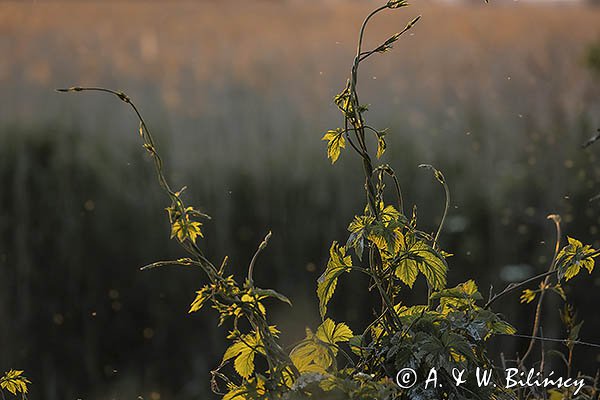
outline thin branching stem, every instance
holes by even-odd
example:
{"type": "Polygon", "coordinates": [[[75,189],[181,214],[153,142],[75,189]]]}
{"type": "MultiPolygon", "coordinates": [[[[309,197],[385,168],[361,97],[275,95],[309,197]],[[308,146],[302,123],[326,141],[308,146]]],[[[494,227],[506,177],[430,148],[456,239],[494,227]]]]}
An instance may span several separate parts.
{"type": "MultiPolygon", "coordinates": [[[[532,329],[531,339],[528,347],[525,353],[521,359],[521,365],[523,365],[528,357],[531,353],[535,344],[537,332],[538,332],[541,320],[542,306],[546,291],[548,289],[550,276],[549,274],[540,285],[540,295],[537,302],[533,328],[532,329]]],[[[561,235],[560,216],[554,214],[547,217],[554,222],[556,230],[556,240],[554,254],[548,272],[554,272],[559,251],[560,251],[561,235]]]]}
{"type": "MultiPolygon", "coordinates": [[[[567,338],[563,339],[555,338],[551,338],[540,336],[527,335],[523,334],[514,333],[510,334],[502,333],[497,333],[498,335],[514,337],[522,338],[526,339],[557,343],[578,345],[596,348],[600,348],[600,344],[577,340],[571,340],[567,338]]],[[[520,360],[523,362],[523,359],[520,360]]]]}
{"type": "MultiPolygon", "coordinates": [[[[365,52],[361,53],[359,61],[363,61],[372,55],[376,53],[385,51],[388,49],[385,44],[383,44],[370,51],[365,52]]],[[[417,23],[421,16],[419,15],[408,24],[407,24],[405,28],[394,36],[395,40],[396,40],[402,35],[412,28],[413,27],[415,23],[417,23]]]]}
{"type": "Polygon", "coordinates": [[[521,282],[516,283],[512,283],[506,286],[506,288],[494,296],[484,305],[484,309],[488,309],[492,304],[506,295],[518,289],[523,286],[543,278],[547,277],[556,273],[555,271],[546,271],[546,272],[536,275],[521,282]]]}

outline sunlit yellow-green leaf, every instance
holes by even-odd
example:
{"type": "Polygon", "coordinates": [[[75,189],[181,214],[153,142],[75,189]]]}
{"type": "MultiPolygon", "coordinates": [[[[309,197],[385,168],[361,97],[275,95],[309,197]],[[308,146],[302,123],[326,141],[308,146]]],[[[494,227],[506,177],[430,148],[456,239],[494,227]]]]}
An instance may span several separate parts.
{"type": "Polygon", "coordinates": [[[401,273],[407,277],[412,277],[414,268],[413,264],[416,263],[417,268],[426,278],[431,288],[435,290],[440,290],[444,288],[446,284],[447,265],[443,257],[423,241],[416,241],[408,246],[406,249],[401,250],[401,260],[397,268],[409,269],[409,273],[401,273]]]}
{"type": "Polygon", "coordinates": [[[189,313],[197,312],[201,309],[208,299],[210,299],[211,291],[210,287],[206,286],[200,290],[196,292],[197,295],[195,299],[192,303],[188,312],[189,313]]]}
{"type": "Polygon", "coordinates": [[[424,305],[417,305],[409,307],[405,306],[401,304],[398,304],[393,307],[399,317],[406,317],[419,316],[428,310],[428,306],[424,305]]]}
{"type": "Polygon", "coordinates": [[[403,244],[404,238],[402,231],[405,221],[401,221],[402,215],[391,205],[384,206],[383,201],[379,205],[380,220],[376,221],[371,221],[365,228],[368,239],[376,245],[379,250],[387,252],[392,255],[396,254],[403,244]]]}
{"type": "Polygon", "coordinates": [[[171,238],[177,237],[180,242],[184,242],[187,238],[194,243],[198,236],[203,237],[200,227],[202,226],[202,223],[196,221],[192,221],[186,216],[183,217],[173,222],[171,230],[171,238]]]}
{"type": "Polygon", "coordinates": [[[411,288],[412,288],[417,277],[419,272],[416,260],[408,259],[398,265],[395,270],[395,275],[404,283],[411,288]]]}
{"type": "Polygon", "coordinates": [[[319,326],[315,334],[318,339],[327,343],[334,345],[341,342],[346,342],[352,338],[353,334],[351,330],[345,323],[341,323],[337,324],[332,320],[328,318],[319,326]]]}
{"type": "Polygon", "coordinates": [[[512,325],[505,321],[499,319],[497,320],[492,322],[491,325],[491,331],[492,333],[501,334],[512,335],[516,333],[517,331],[512,325]]]}
{"type": "Polygon", "coordinates": [[[312,372],[325,373],[333,364],[338,350],[337,343],[346,342],[352,338],[353,334],[349,327],[344,323],[336,324],[332,319],[327,319],[318,327],[316,333],[313,334],[311,330],[307,329],[307,335],[306,339],[294,348],[290,354],[290,357],[294,365],[301,373],[312,372]]]}
{"type": "Polygon", "coordinates": [[[375,219],[374,217],[362,215],[363,216],[355,216],[353,220],[348,227],[348,229],[351,233],[348,239],[346,246],[350,248],[351,246],[354,250],[356,255],[361,259],[368,233],[368,229],[375,219]]]}
{"type": "Polygon", "coordinates": [[[242,377],[247,379],[253,374],[255,366],[254,361],[256,353],[264,354],[264,349],[259,336],[256,332],[242,335],[226,351],[223,357],[223,362],[235,358],[234,363],[234,367],[237,373],[242,377]]]}
{"type": "Polygon", "coordinates": [[[548,399],[551,400],[562,400],[566,399],[570,397],[570,393],[564,393],[556,389],[551,389],[547,391],[548,395],[548,399]]]}
{"type": "Polygon", "coordinates": [[[368,216],[355,216],[353,220],[349,225],[347,230],[353,233],[357,233],[363,231],[374,221],[374,217],[368,216]]]}
{"type": "Polygon", "coordinates": [[[330,251],[330,257],[325,271],[318,279],[317,293],[319,300],[319,309],[322,317],[324,317],[327,311],[327,305],[334,293],[337,285],[338,278],[342,273],[350,271],[350,267],[352,264],[351,256],[347,255],[344,247],[339,246],[337,242],[333,242],[330,251]]]}
{"type": "Polygon", "coordinates": [[[401,248],[403,241],[403,235],[400,228],[391,226],[383,222],[376,222],[371,225],[369,234],[368,235],[368,239],[374,243],[379,250],[386,251],[392,254],[397,253],[401,248]]]}
{"type": "Polygon", "coordinates": [[[380,205],[381,215],[381,220],[387,223],[391,221],[397,220],[400,218],[401,214],[394,206],[390,205],[388,205],[384,207],[382,203],[382,205],[380,205]]]}
{"type": "Polygon", "coordinates": [[[473,280],[469,280],[469,281],[459,284],[455,287],[441,290],[432,294],[431,296],[431,300],[440,299],[440,310],[443,315],[445,315],[449,312],[456,310],[460,310],[471,309],[475,306],[475,302],[484,299],[478,290],[477,286],[473,280]]]}
{"type": "Polygon", "coordinates": [[[520,298],[520,302],[523,303],[531,303],[536,297],[536,292],[530,289],[524,289],[520,298]]]}
{"type": "Polygon", "coordinates": [[[231,388],[229,392],[228,392],[224,395],[222,400],[246,400],[247,391],[246,388],[242,387],[235,387],[231,388]]]}
{"type": "Polygon", "coordinates": [[[587,269],[590,274],[592,273],[595,263],[594,257],[598,256],[595,250],[588,245],[584,245],[579,241],[568,236],[568,243],[559,253],[557,257],[557,265],[559,277],[561,280],[563,278],[568,281],[578,274],[582,268],[587,269]]]}
{"type": "MultiPolygon", "coordinates": [[[[245,293],[247,294],[242,295],[241,300],[244,303],[248,303],[253,306],[257,308],[264,317],[266,314],[266,309],[264,305],[259,300],[261,299],[257,296],[250,296],[252,295],[245,293]]],[[[237,311],[236,315],[241,317],[241,308],[238,308],[237,311]]]]}
{"type": "Polygon", "coordinates": [[[331,160],[332,164],[336,162],[340,155],[342,148],[345,148],[345,139],[343,130],[339,129],[334,130],[330,130],[323,136],[322,140],[328,141],[327,148],[327,154],[329,159],[331,160]]]}
{"type": "Polygon", "coordinates": [[[383,135],[382,135],[378,137],[377,144],[377,151],[376,155],[378,159],[379,158],[385,153],[386,147],[386,143],[384,138],[383,135]]]}
{"type": "Polygon", "coordinates": [[[28,393],[28,386],[31,382],[23,375],[24,371],[20,370],[12,370],[12,369],[7,372],[0,379],[0,389],[4,389],[15,395],[18,393],[24,394],[28,393]]]}
{"type": "Polygon", "coordinates": [[[315,372],[316,373],[325,373],[328,368],[333,364],[333,356],[328,345],[312,340],[307,340],[294,348],[290,354],[290,358],[297,369],[301,373],[315,372]]]}
{"type": "Polygon", "coordinates": [[[235,384],[231,383],[228,384],[228,391],[221,400],[249,400],[262,399],[266,394],[265,384],[264,380],[259,376],[257,377],[253,377],[245,381],[243,385],[237,387],[235,384]]]}

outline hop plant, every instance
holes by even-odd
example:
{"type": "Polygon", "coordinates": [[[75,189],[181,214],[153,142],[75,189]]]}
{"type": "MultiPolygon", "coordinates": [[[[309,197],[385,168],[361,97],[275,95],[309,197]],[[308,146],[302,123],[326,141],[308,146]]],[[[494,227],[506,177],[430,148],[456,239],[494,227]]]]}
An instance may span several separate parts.
{"type": "MultiPolygon", "coordinates": [[[[436,231],[428,233],[418,228],[416,207],[406,214],[400,184],[392,167],[379,161],[387,149],[388,130],[371,127],[366,118],[368,107],[359,101],[357,85],[360,64],[374,55],[388,52],[403,34],[414,27],[420,17],[413,18],[403,29],[372,49],[363,49],[363,40],[368,23],[379,12],[409,6],[405,0],[390,0],[366,17],[360,29],[357,50],[346,85],[333,100],[343,117],[342,126],[326,132],[322,138],[327,144],[327,156],[333,165],[347,150],[353,153],[362,165],[366,203],[348,225],[348,239],[344,242],[333,241],[325,270],[318,280],[316,291],[322,323],[314,330],[306,328],[306,337],[289,350],[281,346],[279,329],[270,322],[269,301],[276,300],[291,306],[290,300],[278,291],[259,287],[254,281],[253,273],[261,253],[266,249],[271,233],[266,234],[248,265],[246,278],[240,278],[228,273],[228,257],[218,267],[205,256],[198,238],[204,237],[199,219],[210,217],[183,203],[182,191],[173,191],[164,174],[163,164],[147,125],[137,107],[126,93],[95,87],[73,87],[60,92],[100,91],[114,95],[131,107],[139,119],[139,131],[145,148],[153,159],[159,182],[172,204],[167,208],[171,235],[187,253],[188,257],[150,264],[142,269],[174,265],[199,268],[207,277],[188,310],[192,314],[210,306],[219,313],[218,325],[230,324],[227,339],[231,341],[220,363],[212,373],[211,388],[225,400],[368,399],[386,400],[401,399],[540,398],[539,393],[506,393],[497,385],[486,387],[467,385],[456,388],[451,382],[452,370],[458,367],[472,371],[478,367],[493,368],[494,364],[488,356],[487,340],[496,335],[516,335],[516,329],[491,309],[492,304],[506,295],[531,283],[539,282],[538,289],[524,289],[520,300],[528,304],[537,299],[532,335],[519,335],[530,339],[529,347],[517,365],[522,369],[539,338],[541,309],[546,290],[552,290],[565,299],[562,283],[578,274],[582,268],[591,273],[599,252],[570,237],[566,246],[561,249],[560,217],[550,216],[557,228],[556,249],[548,271],[489,295],[486,303],[474,280],[469,280],[452,287],[447,286],[450,254],[442,249],[440,238],[450,203],[450,188],[442,172],[430,165],[422,165],[444,189],[444,209],[436,231]],[[363,332],[354,332],[346,322],[336,322],[330,316],[328,306],[342,277],[355,271],[366,277],[381,306],[363,332]],[[400,387],[391,380],[398,370],[409,365],[421,374],[433,367],[445,371],[439,386],[429,389],[400,387]],[[402,304],[400,293],[412,290],[419,278],[427,285],[425,304],[402,304]],[[393,199],[389,195],[388,184],[392,187],[393,199]]],[[[2,383],[11,393],[26,393],[28,380],[21,375],[23,371],[11,371],[10,379],[2,383]]],[[[575,325],[565,312],[569,335],[568,348],[570,361],[574,344],[584,344],[577,339],[581,323],[575,325]]],[[[587,392],[585,399],[592,398],[597,392],[595,387],[587,392]]]]}

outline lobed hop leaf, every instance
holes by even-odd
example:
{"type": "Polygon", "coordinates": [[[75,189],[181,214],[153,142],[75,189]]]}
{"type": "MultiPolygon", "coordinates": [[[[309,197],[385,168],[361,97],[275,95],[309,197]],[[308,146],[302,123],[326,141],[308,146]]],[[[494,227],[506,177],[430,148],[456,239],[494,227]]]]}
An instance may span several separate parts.
{"type": "Polygon", "coordinates": [[[186,216],[185,216],[175,221],[172,225],[171,232],[171,238],[177,238],[181,243],[188,239],[192,242],[195,243],[198,236],[200,237],[204,237],[202,232],[200,228],[202,225],[202,223],[196,221],[192,221],[186,216]]]}
{"type": "Polygon", "coordinates": [[[395,273],[402,281],[410,287],[414,284],[418,272],[422,272],[432,289],[437,290],[441,290],[446,286],[447,264],[444,258],[440,253],[423,241],[417,240],[400,251],[398,262],[395,273]]]}
{"type": "Polygon", "coordinates": [[[574,277],[580,272],[581,268],[587,269],[589,274],[591,274],[594,268],[595,264],[594,258],[600,255],[598,252],[589,245],[584,245],[579,241],[571,237],[567,237],[568,243],[559,253],[557,257],[557,267],[559,280],[564,279],[568,281],[574,277]]]}
{"type": "Polygon", "coordinates": [[[337,324],[332,319],[326,319],[318,328],[314,334],[308,327],[306,339],[294,348],[290,353],[290,357],[294,365],[300,373],[325,373],[334,363],[338,350],[338,343],[348,342],[354,336],[351,330],[346,324],[342,323],[337,324]]]}
{"type": "Polygon", "coordinates": [[[317,294],[319,301],[319,308],[321,317],[324,317],[327,312],[327,306],[335,291],[338,279],[344,272],[348,272],[351,270],[352,262],[351,256],[346,255],[346,250],[344,247],[340,247],[337,242],[334,241],[331,246],[330,251],[330,257],[325,272],[318,278],[317,294]]]}
{"type": "Polygon", "coordinates": [[[345,147],[345,139],[343,130],[338,128],[335,130],[330,130],[323,136],[322,140],[328,141],[327,146],[327,155],[333,165],[337,161],[341,153],[341,149],[345,147]]]}
{"type": "MultiPolygon", "coordinates": [[[[236,333],[230,334],[229,338],[235,338],[235,342],[227,349],[223,357],[223,363],[224,363],[234,358],[234,367],[237,373],[243,378],[248,379],[254,373],[255,367],[254,359],[257,354],[265,355],[265,349],[260,334],[255,331],[250,333],[240,335],[236,333]]],[[[270,326],[269,329],[272,334],[276,336],[279,332],[274,326],[270,326]]]]}
{"type": "Polygon", "coordinates": [[[442,314],[446,315],[450,311],[458,310],[465,311],[474,309],[476,301],[482,300],[483,298],[476,284],[473,280],[468,280],[468,281],[457,285],[456,287],[440,290],[440,291],[432,294],[431,299],[440,299],[440,307],[442,314]]]}

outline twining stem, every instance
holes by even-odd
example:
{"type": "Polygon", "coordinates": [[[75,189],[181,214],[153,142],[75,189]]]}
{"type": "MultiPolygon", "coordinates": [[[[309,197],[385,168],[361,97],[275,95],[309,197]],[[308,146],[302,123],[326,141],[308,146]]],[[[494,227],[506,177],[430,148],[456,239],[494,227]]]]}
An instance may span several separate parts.
{"type": "Polygon", "coordinates": [[[268,233],[260,244],[251,261],[249,265],[247,279],[250,286],[253,287],[253,272],[255,264],[259,254],[263,251],[266,247],[270,238],[272,234],[270,230],[268,233]]]}
{"type": "MultiPolygon", "coordinates": [[[[540,285],[540,295],[536,306],[536,310],[533,328],[532,329],[531,339],[527,350],[521,359],[521,365],[524,365],[527,358],[531,353],[536,341],[536,335],[538,331],[541,319],[542,306],[544,297],[549,284],[550,275],[548,275],[540,285]]],[[[561,227],[560,225],[561,219],[559,215],[554,214],[547,217],[554,222],[556,229],[556,241],[554,254],[548,272],[554,272],[558,255],[560,249],[561,235],[561,227]]]]}
{"type": "MultiPolygon", "coordinates": [[[[362,44],[367,24],[372,17],[378,13],[388,8],[387,4],[374,10],[366,17],[361,26],[358,41],[356,54],[352,68],[351,73],[350,85],[349,90],[350,100],[347,107],[351,106],[354,115],[352,123],[353,123],[358,143],[361,148],[361,154],[363,161],[363,165],[366,181],[365,183],[368,197],[369,207],[373,216],[378,217],[379,213],[379,209],[376,203],[376,194],[372,179],[373,169],[371,159],[366,144],[363,118],[360,109],[360,104],[356,87],[358,79],[358,70],[361,59],[362,44]]],[[[348,123],[348,117],[346,117],[346,126],[348,123]]],[[[348,114],[350,110],[347,108],[346,113],[348,114]]]]}
{"type": "MultiPolygon", "coordinates": [[[[434,248],[439,248],[439,237],[443,228],[446,219],[450,204],[450,191],[444,176],[441,172],[431,165],[427,164],[422,164],[418,167],[429,169],[433,171],[435,179],[443,185],[445,196],[445,204],[443,213],[435,235],[433,240],[433,244],[434,248]]],[[[432,306],[432,301],[431,296],[434,290],[428,282],[428,306],[432,306]]]]}
{"type": "Polygon", "coordinates": [[[178,198],[177,194],[171,189],[162,171],[163,169],[163,163],[161,158],[156,151],[154,140],[143,117],[134,103],[132,102],[130,97],[124,93],[110,89],[99,87],[73,87],[69,88],[56,89],[56,91],[61,92],[95,91],[108,93],[116,96],[131,107],[135,113],[140,123],[140,133],[147,145],[151,146],[151,148],[146,147],[152,154],[158,176],[159,183],[168,193],[173,198],[178,198]]]}
{"type": "MultiPolygon", "coordinates": [[[[140,123],[140,134],[144,143],[144,148],[150,153],[154,163],[157,176],[160,185],[168,195],[177,212],[181,214],[185,213],[185,207],[180,197],[181,191],[175,192],[172,190],[163,172],[163,161],[157,151],[154,139],[141,113],[135,104],[128,95],[122,92],[100,87],[84,87],[77,86],[64,89],[57,89],[58,92],[68,93],[69,92],[81,92],[88,91],[108,93],[117,97],[131,107],[135,113],[140,123]]],[[[212,263],[206,258],[201,250],[193,242],[187,241],[179,242],[184,249],[198,258],[201,267],[207,274],[210,280],[214,282],[220,279],[216,269],[212,263]]]]}
{"type": "Polygon", "coordinates": [[[392,178],[393,181],[397,199],[398,211],[403,215],[405,215],[404,212],[403,196],[399,182],[395,172],[389,165],[385,164],[386,165],[381,165],[376,168],[380,173],[384,173],[392,178]]]}
{"type": "Polygon", "coordinates": [[[438,246],[438,241],[446,219],[450,204],[450,191],[444,176],[441,171],[440,171],[431,165],[427,164],[422,164],[418,167],[429,169],[433,171],[435,179],[443,185],[445,196],[445,205],[444,209],[438,228],[434,237],[434,246],[438,246]]]}
{"type": "Polygon", "coordinates": [[[379,277],[377,269],[377,265],[382,263],[375,261],[375,254],[376,250],[372,247],[370,251],[370,263],[372,272],[371,275],[376,286],[381,296],[384,307],[383,306],[382,314],[384,314],[387,308],[389,311],[393,325],[397,328],[401,327],[402,324],[398,315],[394,309],[394,305],[388,293],[385,289],[383,283],[379,277]]]}
{"type": "MultiPolygon", "coordinates": [[[[366,28],[370,20],[378,13],[389,8],[396,8],[407,5],[403,2],[396,2],[390,1],[371,12],[364,20],[360,28],[356,52],[352,66],[350,79],[342,95],[345,131],[351,145],[361,157],[365,179],[365,188],[367,196],[367,202],[370,213],[378,222],[381,218],[381,214],[373,178],[374,170],[371,157],[367,146],[365,129],[371,129],[377,134],[378,132],[365,124],[358,95],[357,88],[359,64],[370,55],[380,50],[381,46],[372,52],[362,53],[362,47],[366,28]],[[354,132],[357,144],[350,140],[349,131],[354,132]]],[[[380,257],[374,257],[374,250],[372,247],[370,257],[370,268],[372,272],[374,282],[381,296],[383,306],[382,315],[388,308],[393,325],[401,326],[399,317],[393,308],[393,302],[390,296],[378,274],[382,262],[380,257]]],[[[395,175],[389,174],[394,178],[400,209],[402,209],[402,198],[399,185],[395,175]]],[[[403,33],[412,27],[418,18],[412,21],[401,33],[394,35],[394,41],[403,33]]]]}
{"type": "Polygon", "coordinates": [[[444,188],[445,194],[445,205],[443,214],[437,231],[434,238],[434,245],[438,245],[439,237],[443,228],[446,219],[450,204],[450,191],[448,186],[445,180],[443,180],[442,183],[444,188]]]}
{"type": "MultiPolygon", "coordinates": [[[[137,116],[140,124],[140,134],[144,142],[144,148],[151,154],[160,186],[165,190],[172,202],[172,207],[180,216],[188,212],[180,197],[181,191],[175,193],[171,188],[163,172],[163,162],[156,149],[155,142],[145,121],[140,112],[129,96],[122,92],[100,87],[81,87],[77,86],[64,89],[57,89],[58,92],[76,92],[91,91],[102,92],[114,95],[131,107],[137,116]]],[[[295,377],[299,376],[299,372],[295,367],[288,356],[278,344],[270,330],[267,322],[262,315],[256,314],[256,310],[251,310],[244,314],[253,328],[259,334],[264,344],[266,358],[269,365],[269,371],[272,376],[277,372],[276,365],[283,365],[290,369],[295,377]]],[[[223,283],[224,279],[214,266],[204,255],[198,246],[192,240],[183,240],[178,243],[197,260],[189,264],[198,266],[203,269],[212,283],[223,283]]],[[[251,282],[253,266],[258,254],[266,245],[269,235],[261,244],[251,263],[248,276],[251,282]]],[[[238,295],[232,296],[221,294],[222,299],[231,304],[237,304],[242,303],[238,295]]],[[[150,268],[173,264],[186,265],[185,262],[159,262],[146,267],[150,268]]],[[[193,214],[202,214],[196,212],[193,214]]]]}

